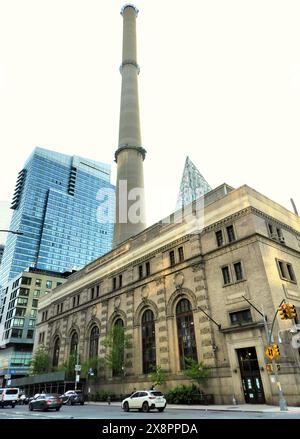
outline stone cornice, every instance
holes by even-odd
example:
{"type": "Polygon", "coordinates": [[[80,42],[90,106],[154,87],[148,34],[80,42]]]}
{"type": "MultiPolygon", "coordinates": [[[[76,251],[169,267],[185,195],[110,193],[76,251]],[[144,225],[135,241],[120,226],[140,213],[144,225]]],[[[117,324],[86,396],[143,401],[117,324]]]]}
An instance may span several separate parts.
{"type": "Polygon", "coordinates": [[[243,238],[238,239],[231,243],[226,244],[221,247],[218,247],[208,252],[203,255],[204,261],[208,260],[227,253],[255,242],[260,242],[269,245],[273,246],[279,250],[283,250],[283,248],[286,253],[290,253],[298,257],[300,256],[300,251],[293,248],[289,247],[285,244],[282,244],[266,236],[256,232],[243,238]]]}
{"type": "Polygon", "coordinates": [[[250,206],[245,208],[226,217],[221,220],[214,223],[208,226],[203,228],[203,233],[218,229],[219,227],[231,222],[241,217],[251,214],[251,213],[273,223],[278,225],[281,228],[289,231],[300,237],[300,232],[290,226],[271,216],[265,213],[254,207],[250,206]]]}
{"type": "Polygon", "coordinates": [[[254,207],[250,207],[251,213],[255,213],[254,214],[263,218],[266,220],[278,225],[283,229],[290,231],[290,232],[296,234],[299,238],[300,236],[300,231],[298,231],[285,223],[284,223],[277,219],[265,213],[254,207]]]}
{"type": "Polygon", "coordinates": [[[238,218],[246,215],[251,213],[251,207],[246,207],[248,208],[243,209],[228,216],[204,228],[202,233],[208,232],[220,228],[218,227],[223,226],[228,223],[238,218]]]}

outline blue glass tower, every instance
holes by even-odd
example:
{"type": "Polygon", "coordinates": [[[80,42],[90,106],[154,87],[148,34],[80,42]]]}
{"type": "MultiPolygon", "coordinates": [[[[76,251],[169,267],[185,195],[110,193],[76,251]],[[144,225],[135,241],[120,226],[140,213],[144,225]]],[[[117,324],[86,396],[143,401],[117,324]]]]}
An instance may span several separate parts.
{"type": "Polygon", "coordinates": [[[33,152],[25,164],[24,168],[19,174],[11,207],[14,211],[9,229],[21,231],[24,235],[17,235],[9,234],[7,240],[0,271],[0,285],[5,285],[7,281],[13,278],[20,272],[29,267],[61,272],[82,267],[110,250],[112,246],[113,222],[103,221],[103,211],[100,219],[98,212],[105,201],[106,218],[114,214],[114,186],[110,184],[110,165],[75,156],[70,156],[37,147],[33,152]]]}

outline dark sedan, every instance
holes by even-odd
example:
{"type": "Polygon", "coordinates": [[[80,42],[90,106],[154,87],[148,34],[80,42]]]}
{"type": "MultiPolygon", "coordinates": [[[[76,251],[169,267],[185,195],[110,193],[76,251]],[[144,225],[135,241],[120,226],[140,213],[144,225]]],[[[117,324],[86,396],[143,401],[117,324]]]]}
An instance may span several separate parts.
{"type": "Polygon", "coordinates": [[[84,403],[84,396],[81,390],[70,390],[61,395],[61,399],[63,400],[63,404],[71,405],[78,404],[83,405],[84,403]]]}
{"type": "Polygon", "coordinates": [[[41,410],[46,411],[50,409],[54,409],[57,411],[59,411],[61,407],[63,402],[59,395],[55,394],[41,394],[35,398],[32,399],[29,403],[29,409],[30,411],[35,410],[41,410]]]}

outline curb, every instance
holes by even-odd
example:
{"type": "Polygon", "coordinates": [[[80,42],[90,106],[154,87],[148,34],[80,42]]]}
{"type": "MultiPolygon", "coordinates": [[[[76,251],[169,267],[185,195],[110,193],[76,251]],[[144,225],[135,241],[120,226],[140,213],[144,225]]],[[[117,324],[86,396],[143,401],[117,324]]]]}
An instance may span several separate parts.
{"type": "MultiPolygon", "coordinates": [[[[275,410],[250,410],[239,408],[235,409],[225,408],[216,408],[212,407],[206,408],[202,408],[198,406],[197,407],[193,406],[183,406],[171,405],[167,405],[167,407],[172,409],[179,410],[195,410],[207,412],[207,411],[222,412],[235,412],[242,413],[240,412],[249,413],[276,413],[279,411],[275,410]]],[[[85,404],[90,405],[110,406],[105,402],[85,402],[85,404]]],[[[121,410],[121,403],[111,403],[110,405],[115,407],[119,407],[121,410]]],[[[292,410],[288,412],[292,413],[292,410]]]]}

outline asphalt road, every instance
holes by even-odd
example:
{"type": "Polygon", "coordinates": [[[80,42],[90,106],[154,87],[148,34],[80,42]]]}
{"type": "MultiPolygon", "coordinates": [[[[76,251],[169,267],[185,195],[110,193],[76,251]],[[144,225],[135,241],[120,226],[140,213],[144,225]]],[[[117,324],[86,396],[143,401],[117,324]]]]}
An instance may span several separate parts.
{"type": "Polygon", "coordinates": [[[149,421],[153,420],[174,419],[172,420],[185,419],[267,419],[300,419],[300,413],[294,413],[290,412],[286,413],[271,413],[269,412],[263,413],[211,411],[206,411],[191,409],[172,409],[167,407],[163,413],[158,413],[156,410],[148,413],[143,413],[136,411],[131,411],[128,413],[123,412],[120,407],[88,404],[83,406],[63,406],[59,412],[51,410],[47,412],[37,411],[30,412],[27,405],[17,405],[14,409],[10,407],[0,408],[0,419],[58,419],[119,419],[123,420],[130,419],[145,419],[149,421]]]}

